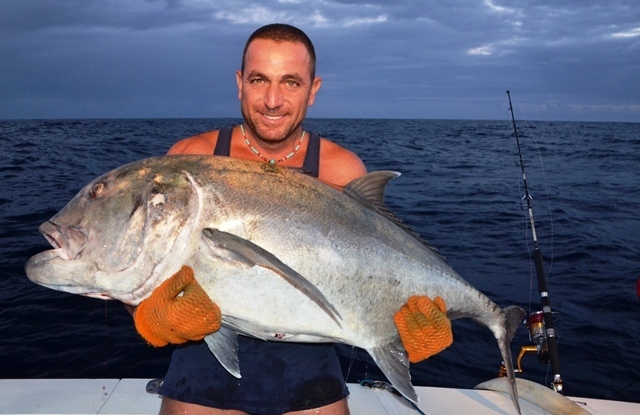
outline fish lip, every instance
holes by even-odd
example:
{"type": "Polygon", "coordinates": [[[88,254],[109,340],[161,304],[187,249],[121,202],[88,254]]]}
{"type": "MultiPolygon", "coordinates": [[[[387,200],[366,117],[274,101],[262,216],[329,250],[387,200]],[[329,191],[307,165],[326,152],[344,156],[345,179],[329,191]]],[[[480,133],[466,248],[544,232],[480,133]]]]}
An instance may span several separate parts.
{"type": "Polygon", "coordinates": [[[61,249],[61,245],[58,242],[54,236],[47,232],[42,232],[42,234],[50,245],[55,249],[61,249]]]}
{"type": "Polygon", "coordinates": [[[78,287],[73,285],[63,284],[51,284],[35,281],[38,284],[46,288],[71,294],[84,296],[94,298],[105,300],[113,300],[114,298],[110,296],[105,293],[96,291],[83,291],[78,287]]]}
{"type": "Polygon", "coordinates": [[[60,253],[59,257],[66,260],[72,260],[80,258],[89,238],[84,231],[79,228],[66,226],[58,224],[52,220],[48,220],[40,226],[39,230],[53,248],[60,253]]]}
{"type": "Polygon", "coordinates": [[[92,298],[100,299],[105,300],[115,300],[114,298],[104,293],[94,292],[89,292],[85,293],[77,293],[80,295],[92,298]]]}

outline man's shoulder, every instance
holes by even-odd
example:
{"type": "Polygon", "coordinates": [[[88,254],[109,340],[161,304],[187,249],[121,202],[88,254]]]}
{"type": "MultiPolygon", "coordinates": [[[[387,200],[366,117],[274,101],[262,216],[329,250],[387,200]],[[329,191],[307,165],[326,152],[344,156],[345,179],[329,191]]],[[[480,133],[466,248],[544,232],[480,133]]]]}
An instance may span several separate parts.
{"type": "Polygon", "coordinates": [[[325,138],[321,138],[320,169],[320,179],[339,185],[345,185],[352,180],[363,175],[367,172],[363,162],[355,153],[330,140],[325,138]]]}
{"type": "Polygon", "coordinates": [[[361,161],[359,157],[355,153],[340,145],[334,142],[327,138],[321,137],[321,156],[331,160],[346,162],[354,162],[361,161]]]}
{"type": "Polygon", "coordinates": [[[218,136],[219,130],[214,130],[203,133],[182,139],[174,144],[169,150],[167,154],[213,154],[218,136]]]}

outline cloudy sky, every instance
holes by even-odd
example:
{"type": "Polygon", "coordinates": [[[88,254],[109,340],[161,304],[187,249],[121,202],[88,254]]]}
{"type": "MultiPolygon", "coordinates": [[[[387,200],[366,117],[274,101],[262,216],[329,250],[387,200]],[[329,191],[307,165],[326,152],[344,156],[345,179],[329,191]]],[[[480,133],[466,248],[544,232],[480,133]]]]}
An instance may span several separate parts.
{"type": "Polygon", "coordinates": [[[314,41],[318,56],[318,74],[325,81],[309,117],[348,118],[504,119],[509,117],[506,89],[511,91],[517,116],[532,120],[640,121],[640,5],[637,0],[320,0],[2,0],[0,6],[0,118],[112,118],[239,117],[234,74],[239,67],[245,38],[261,25],[276,22],[290,23],[304,30],[314,41]]]}

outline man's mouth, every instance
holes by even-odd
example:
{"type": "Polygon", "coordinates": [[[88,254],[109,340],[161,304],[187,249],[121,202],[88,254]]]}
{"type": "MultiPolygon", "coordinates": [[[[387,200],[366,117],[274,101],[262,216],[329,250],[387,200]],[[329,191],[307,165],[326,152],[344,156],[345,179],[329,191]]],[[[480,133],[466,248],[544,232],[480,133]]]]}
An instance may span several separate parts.
{"type": "Polygon", "coordinates": [[[284,115],[274,115],[262,114],[262,117],[267,120],[265,121],[272,122],[276,122],[282,120],[284,117],[284,115]]]}

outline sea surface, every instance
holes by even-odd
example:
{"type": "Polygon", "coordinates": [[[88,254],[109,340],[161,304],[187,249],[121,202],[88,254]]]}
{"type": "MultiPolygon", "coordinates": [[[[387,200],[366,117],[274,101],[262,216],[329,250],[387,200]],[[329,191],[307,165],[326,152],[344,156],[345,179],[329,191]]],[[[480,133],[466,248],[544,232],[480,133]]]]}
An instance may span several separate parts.
{"type": "MultiPolygon", "coordinates": [[[[27,280],[23,266],[29,257],[50,247],[37,227],[61,209],[81,187],[100,174],[131,161],[162,154],[178,139],[239,121],[231,119],[108,119],[100,120],[36,120],[0,121],[0,378],[58,378],[163,377],[172,348],[151,348],[138,336],[122,304],[52,291],[27,280]]],[[[518,125],[528,187],[533,200],[533,212],[559,338],[559,352],[565,391],[568,395],[640,402],[640,307],[635,287],[640,273],[640,123],[580,123],[520,121],[518,125]]],[[[540,308],[534,266],[530,256],[533,246],[527,213],[520,207],[524,191],[515,138],[507,111],[503,121],[310,119],[304,127],[334,140],[359,154],[369,169],[397,170],[403,174],[388,186],[386,199],[392,211],[434,245],[463,277],[502,306],[517,305],[534,312],[540,308]]],[[[425,362],[411,367],[414,385],[469,388],[496,375],[502,358],[489,330],[467,320],[454,321],[454,346],[425,362]]],[[[345,345],[339,348],[348,382],[383,378],[365,352],[345,345]]],[[[522,377],[546,384],[551,381],[548,365],[539,363],[535,355],[524,356],[522,377]]],[[[514,357],[529,338],[524,325],[512,343],[514,357]]]]}

